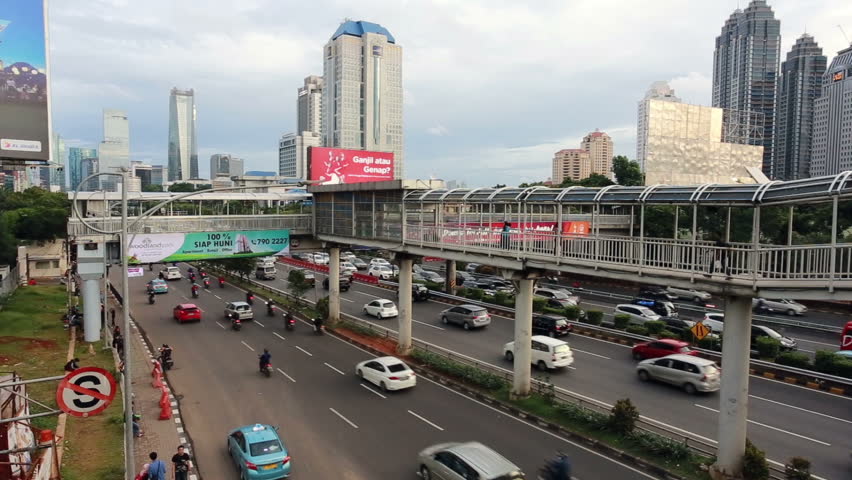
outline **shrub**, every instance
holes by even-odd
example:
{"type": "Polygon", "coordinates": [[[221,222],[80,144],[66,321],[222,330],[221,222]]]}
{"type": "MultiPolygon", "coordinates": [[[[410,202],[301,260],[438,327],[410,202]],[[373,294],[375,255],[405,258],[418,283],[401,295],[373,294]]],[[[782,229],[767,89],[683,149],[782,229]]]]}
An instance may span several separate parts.
{"type": "Polygon", "coordinates": [[[486,372],[475,367],[456,362],[439,355],[421,350],[416,349],[411,353],[414,359],[428,367],[451,376],[468,383],[482,388],[488,390],[498,390],[504,387],[507,383],[502,377],[486,372]]]}
{"type": "Polygon", "coordinates": [[[698,347],[710,350],[717,351],[722,351],[721,343],[721,339],[718,337],[712,337],[708,336],[701,340],[697,342],[698,347]]]}
{"type": "Polygon", "coordinates": [[[481,289],[476,288],[472,288],[468,290],[468,298],[475,300],[482,300],[482,299],[484,295],[484,291],[481,289]]]}
{"type": "Polygon", "coordinates": [[[560,415],[569,420],[597,428],[606,427],[609,417],[605,414],[588,409],[576,404],[570,403],[557,402],[555,406],[560,415]]]}
{"type": "Polygon", "coordinates": [[[832,375],[840,376],[848,378],[852,378],[852,360],[847,359],[828,351],[817,351],[814,365],[814,369],[820,372],[832,375]]]}
{"type": "Polygon", "coordinates": [[[344,320],[339,323],[340,326],[345,328],[356,333],[366,336],[373,337],[378,337],[383,336],[378,331],[374,330],[367,325],[363,324],[359,322],[355,322],[344,320]]]}
{"type": "Polygon", "coordinates": [[[811,369],[812,367],[810,360],[807,354],[799,352],[786,352],[778,355],[775,360],[778,364],[805,369],[811,369]]]}
{"type": "Polygon", "coordinates": [[[535,297],[537,298],[533,298],[533,311],[538,312],[543,312],[545,307],[547,306],[547,299],[543,298],[541,298],[535,297]]]}
{"type": "Polygon", "coordinates": [[[564,308],[564,314],[567,319],[572,320],[577,320],[580,315],[580,307],[571,305],[564,308]]]}
{"type": "Polygon", "coordinates": [[[636,421],[639,419],[639,412],[629,399],[625,398],[617,401],[613,407],[606,426],[612,431],[621,435],[630,435],[634,430],[636,421]]]}
{"type": "Polygon", "coordinates": [[[686,442],[682,442],[653,433],[639,430],[634,432],[629,436],[631,440],[637,444],[644,450],[654,454],[666,457],[666,459],[679,461],[688,458],[692,452],[690,447],[686,442]]]}
{"type": "Polygon", "coordinates": [[[598,310],[588,310],[586,316],[586,323],[594,325],[601,325],[603,318],[603,312],[598,310]]]}
{"type": "Polygon", "coordinates": [[[564,314],[564,310],[562,309],[558,309],[549,307],[545,307],[543,311],[543,313],[556,315],[563,316],[564,314]]]}
{"type": "Polygon", "coordinates": [[[329,297],[326,296],[320,299],[316,303],[315,308],[320,318],[327,321],[329,314],[329,297]]]}
{"type": "Polygon", "coordinates": [[[632,334],[646,336],[648,335],[648,330],[644,326],[634,325],[630,325],[626,327],[625,331],[632,334]]]}
{"type": "Polygon", "coordinates": [[[506,305],[509,295],[505,292],[501,291],[497,291],[494,296],[494,300],[497,305],[501,305],[502,306],[506,305]]]}
{"type": "Polygon", "coordinates": [[[811,462],[805,458],[799,457],[792,457],[785,466],[785,478],[788,480],[809,480],[812,478],[810,471],[811,462]]]}
{"type": "Polygon", "coordinates": [[[756,338],[756,348],[761,358],[769,358],[773,359],[778,356],[780,349],[780,341],[770,337],[762,337],[764,336],[756,338]]]}
{"type": "Polygon", "coordinates": [[[669,330],[664,330],[659,333],[659,338],[662,339],[679,339],[680,335],[676,333],[669,330]]]}
{"type": "Polygon", "coordinates": [[[648,331],[649,334],[658,334],[664,330],[666,325],[664,321],[649,321],[644,324],[644,326],[648,331]]]}
{"type": "Polygon", "coordinates": [[[616,329],[620,329],[622,330],[626,328],[629,324],[630,316],[626,314],[615,314],[614,317],[614,325],[616,329]]]}
{"type": "Polygon", "coordinates": [[[746,480],[769,480],[769,472],[768,465],[764,452],[755,446],[747,438],[746,443],[745,454],[743,460],[743,478],[746,480]]]}

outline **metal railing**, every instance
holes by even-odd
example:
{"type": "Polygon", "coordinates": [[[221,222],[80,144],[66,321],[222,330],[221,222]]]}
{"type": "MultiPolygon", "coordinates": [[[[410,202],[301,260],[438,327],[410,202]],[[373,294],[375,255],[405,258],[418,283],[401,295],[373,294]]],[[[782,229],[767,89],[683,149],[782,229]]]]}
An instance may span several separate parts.
{"type": "Polygon", "coordinates": [[[8,272],[3,274],[2,279],[0,279],[0,296],[8,295],[14,292],[18,285],[18,273],[19,265],[15,265],[14,267],[10,268],[8,272]]]}
{"type": "MultiPolygon", "coordinates": [[[[149,217],[132,229],[130,233],[178,233],[232,230],[265,230],[288,229],[295,234],[308,234],[312,232],[312,215],[304,214],[292,214],[288,215],[224,215],[202,216],[157,216],[149,217]]],[[[87,222],[102,230],[115,231],[120,229],[121,218],[108,217],[106,218],[86,218],[87,222]]],[[[88,228],[79,219],[71,218],[68,222],[68,236],[101,235],[97,232],[88,228]]],[[[127,222],[132,223],[136,217],[129,217],[127,222]]]]}

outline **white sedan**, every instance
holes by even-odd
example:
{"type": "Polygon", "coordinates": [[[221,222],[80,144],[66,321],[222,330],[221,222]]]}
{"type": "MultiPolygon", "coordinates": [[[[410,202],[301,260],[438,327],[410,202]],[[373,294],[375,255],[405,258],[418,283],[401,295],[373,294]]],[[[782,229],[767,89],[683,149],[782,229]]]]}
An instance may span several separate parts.
{"type": "Polygon", "coordinates": [[[396,306],[392,301],[383,299],[377,299],[365,304],[363,312],[368,315],[374,316],[378,319],[380,319],[398,316],[398,311],[396,306]]]}
{"type": "Polygon", "coordinates": [[[415,372],[410,369],[403,361],[391,356],[386,356],[360,362],[356,365],[355,372],[360,379],[365,380],[379,387],[384,391],[398,390],[416,386],[416,379],[415,372]]]}
{"type": "Polygon", "coordinates": [[[394,274],[393,270],[390,266],[380,265],[372,265],[368,271],[368,276],[378,277],[384,280],[389,280],[393,278],[394,274]]]}

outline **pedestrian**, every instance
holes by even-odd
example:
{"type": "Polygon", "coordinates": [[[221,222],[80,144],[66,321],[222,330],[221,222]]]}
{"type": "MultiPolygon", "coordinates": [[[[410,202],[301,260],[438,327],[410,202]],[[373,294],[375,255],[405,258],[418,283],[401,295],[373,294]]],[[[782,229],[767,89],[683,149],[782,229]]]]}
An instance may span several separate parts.
{"type": "Polygon", "coordinates": [[[112,344],[113,348],[117,350],[119,346],[123,341],[122,337],[120,332],[114,332],[113,342],[112,344]]]}
{"type": "Polygon", "coordinates": [[[158,456],[156,452],[152,452],[148,455],[151,461],[148,468],[147,473],[147,480],[166,480],[166,464],[162,460],[158,460],[158,456]]]}
{"type": "Polygon", "coordinates": [[[188,474],[192,467],[192,463],[189,454],[185,452],[185,447],[182,445],[178,446],[177,453],[171,458],[174,465],[175,473],[175,480],[188,480],[188,474]]]}
{"type": "Polygon", "coordinates": [[[120,337],[121,335],[121,331],[119,326],[117,325],[115,325],[113,329],[113,337],[120,337]]]}
{"type": "Polygon", "coordinates": [[[501,239],[501,249],[509,249],[510,245],[510,241],[511,223],[508,221],[504,221],[504,224],[502,228],[501,239]]]}
{"type": "Polygon", "coordinates": [[[69,361],[65,364],[64,369],[67,372],[71,372],[79,368],[79,363],[80,359],[78,358],[73,358],[73,359],[69,361]]]}
{"type": "Polygon", "coordinates": [[[115,325],[115,319],[116,313],[115,308],[112,308],[110,309],[111,323],[114,327],[115,325]]]}

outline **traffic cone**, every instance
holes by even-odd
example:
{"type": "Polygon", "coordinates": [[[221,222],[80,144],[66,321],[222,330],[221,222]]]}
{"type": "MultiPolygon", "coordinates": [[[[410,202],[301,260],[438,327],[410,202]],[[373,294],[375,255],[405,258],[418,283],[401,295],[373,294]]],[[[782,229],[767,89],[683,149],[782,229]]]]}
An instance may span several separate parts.
{"type": "Polygon", "coordinates": [[[161,390],[162,392],[160,401],[161,411],[159,418],[161,420],[167,420],[171,418],[171,408],[169,400],[168,391],[163,387],[161,390]]]}

